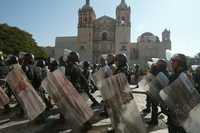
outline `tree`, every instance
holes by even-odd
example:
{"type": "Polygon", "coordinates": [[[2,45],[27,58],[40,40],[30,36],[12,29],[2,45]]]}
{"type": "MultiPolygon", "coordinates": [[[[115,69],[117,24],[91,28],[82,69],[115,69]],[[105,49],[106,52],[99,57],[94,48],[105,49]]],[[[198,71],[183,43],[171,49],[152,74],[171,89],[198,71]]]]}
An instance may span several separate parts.
{"type": "Polygon", "coordinates": [[[31,34],[16,27],[12,27],[6,24],[0,24],[0,51],[3,51],[3,53],[8,54],[14,54],[16,55],[20,53],[18,52],[27,52],[31,53],[35,55],[35,57],[39,57],[43,58],[47,57],[47,54],[39,47],[38,47],[36,42],[33,38],[31,34]]]}
{"type": "Polygon", "coordinates": [[[200,52],[196,54],[195,57],[196,58],[200,59],[200,52]]]}

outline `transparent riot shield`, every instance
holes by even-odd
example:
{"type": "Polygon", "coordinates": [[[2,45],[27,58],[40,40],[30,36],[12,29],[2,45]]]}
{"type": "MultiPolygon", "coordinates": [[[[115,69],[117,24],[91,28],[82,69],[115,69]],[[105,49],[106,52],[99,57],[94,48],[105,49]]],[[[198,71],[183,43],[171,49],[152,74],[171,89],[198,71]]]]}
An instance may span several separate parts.
{"type": "Polygon", "coordinates": [[[8,104],[9,102],[9,98],[2,88],[0,86],[0,107],[2,107],[8,104]]]}
{"type": "Polygon", "coordinates": [[[95,83],[96,83],[96,86],[100,89],[102,86],[103,80],[107,77],[105,72],[104,69],[100,69],[100,70],[93,74],[93,78],[95,83]]]}
{"type": "Polygon", "coordinates": [[[65,118],[65,119],[69,120],[70,126],[72,126],[73,130],[78,130],[78,127],[80,127],[89,120],[90,120],[93,115],[93,111],[91,109],[77,91],[71,83],[71,82],[66,79],[65,78],[63,73],[58,69],[52,73],[48,73],[48,75],[46,79],[42,82],[42,87],[47,89],[49,93],[50,97],[52,97],[54,101],[58,106],[63,114],[65,118]]]}
{"type": "Polygon", "coordinates": [[[113,76],[104,80],[103,81],[103,85],[101,89],[101,92],[104,100],[106,104],[110,109],[109,114],[111,118],[112,124],[114,128],[116,133],[147,133],[144,125],[138,111],[137,106],[131,93],[128,82],[125,75],[123,74],[119,74],[114,76],[113,76]]]}
{"type": "Polygon", "coordinates": [[[147,88],[145,88],[150,86],[147,86],[151,81],[155,79],[155,76],[150,73],[149,73],[145,76],[144,76],[142,80],[138,83],[139,87],[143,90],[150,90],[147,88]]]}
{"type": "Polygon", "coordinates": [[[177,121],[179,125],[180,125],[189,133],[199,133],[200,127],[200,116],[199,118],[200,110],[200,96],[198,92],[194,87],[192,83],[185,73],[182,73],[174,82],[167,87],[163,89],[160,93],[160,95],[163,100],[168,107],[171,113],[173,114],[170,114],[172,118],[177,121]]]}
{"type": "Polygon", "coordinates": [[[33,120],[38,116],[44,111],[46,107],[43,101],[29,82],[25,74],[22,69],[18,66],[16,66],[7,76],[7,81],[9,85],[16,97],[20,104],[24,110],[29,120],[33,120]]]}
{"type": "Polygon", "coordinates": [[[169,83],[169,81],[165,74],[161,72],[156,76],[156,77],[152,75],[151,77],[151,81],[147,84],[145,88],[147,89],[147,91],[146,89],[147,93],[152,99],[153,100],[158,103],[160,103],[162,101],[159,94],[162,89],[166,87],[169,83]]]}

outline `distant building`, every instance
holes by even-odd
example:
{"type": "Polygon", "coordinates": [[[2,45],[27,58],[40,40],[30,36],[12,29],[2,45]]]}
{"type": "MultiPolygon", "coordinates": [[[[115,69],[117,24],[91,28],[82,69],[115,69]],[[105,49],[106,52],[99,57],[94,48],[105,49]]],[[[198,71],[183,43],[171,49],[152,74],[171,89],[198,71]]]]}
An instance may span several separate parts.
{"type": "Polygon", "coordinates": [[[117,6],[116,11],[116,19],[108,16],[104,16],[97,18],[96,17],[94,9],[90,6],[90,0],[86,0],[86,4],[83,7],[79,9],[78,16],[78,35],[73,37],[57,37],[55,44],[55,56],[57,59],[64,54],[64,49],[70,49],[79,52],[81,60],[88,60],[92,62],[98,62],[99,57],[104,54],[115,53],[119,53],[121,52],[126,53],[129,59],[133,63],[143,63],[150,58],[154,57],[155,58],[165,58],[165,53],[166,49],[171,49],[170,32],[171,31],[165,30],[162,35],[162,41],[160,41],[158,37],[148,32],[141,35],[136,43],[130,43],[131,33],[131,8],[126,4],[125,0],[121,0],[121,3],[117,6]]]}
{"type": "Polygon", "coordinates": [[[166,49],[171,50],[171,44],[170,35],[170,31],[166,29],[165,29],[162,34],[162,40],[160,40],[158,36],[156,36],[153,34],[149,32],[143,33],[140,37],[139,35],[138,39],[136,43],[131,43],[130,46],[130,60],[132,64],[139,64],[143,65],[146,64],[147,61],[153,58],[161,58],[165,59],[166,57],[166,49]]]}
{"type": "Polygon", "coordinates": [[[47,54],[49,57],[55,57],[55,48],[53,47],[48,46],[46,47],[41,47],[47,54]]]}

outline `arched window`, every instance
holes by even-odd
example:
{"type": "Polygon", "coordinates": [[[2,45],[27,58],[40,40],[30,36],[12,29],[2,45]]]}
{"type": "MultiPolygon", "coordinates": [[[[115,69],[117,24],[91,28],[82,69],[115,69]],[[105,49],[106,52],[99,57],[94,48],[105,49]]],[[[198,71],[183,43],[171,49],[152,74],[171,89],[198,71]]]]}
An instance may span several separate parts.
{"type": "Polygon", "coordinates": [[[126,20],[124,16],[122,16],[121,19],[121,24],[124,24],[126,20]]]}
{"type": "Polygon", "coordinates": [[[102,40],[108,40],[108,35],[105,31],[102,35],[102,40]]]}

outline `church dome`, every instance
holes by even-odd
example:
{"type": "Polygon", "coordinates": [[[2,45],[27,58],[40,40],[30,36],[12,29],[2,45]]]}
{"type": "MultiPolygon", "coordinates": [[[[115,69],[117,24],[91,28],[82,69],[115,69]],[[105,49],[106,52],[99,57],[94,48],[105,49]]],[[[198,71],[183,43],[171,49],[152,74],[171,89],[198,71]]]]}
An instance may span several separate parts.
{"type": "Polygon", "coordinates": [[[146,32],[141,35],[143,37],[153,37],[154,35],[154,34],[150,32],[146,32]]]}
{"type": "Polygon", "coordinates": [[[140,36],[138,38],[138,42],[141,43],[150,43],[159,42],[159,37],[154,35],[154,34],[150,32],[146,32],[144,33],[140,36]]]}

